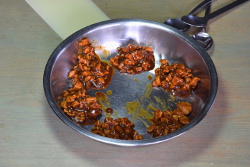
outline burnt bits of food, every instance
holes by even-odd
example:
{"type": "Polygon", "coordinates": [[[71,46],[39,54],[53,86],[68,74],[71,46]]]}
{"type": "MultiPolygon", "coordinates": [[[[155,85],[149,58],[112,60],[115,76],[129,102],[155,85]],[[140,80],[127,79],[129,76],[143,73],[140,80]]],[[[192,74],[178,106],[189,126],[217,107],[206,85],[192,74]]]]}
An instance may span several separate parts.
{"type": "Polygon", "coordinates": [[[155,65],[155,60],[152,48],[148,46],[145,47],[141,46],[137,46],[130,44],[126,47],[120,47],[116,50],[118,50],[118,55],[114,57],[113,56],[110,60],[111,65],[117,69],[120,73],[126,73],[134,75],[135,74],[139,74],[143,72],[148,71],[153,69],[155,65]]]}
{"type": "Polygon", "coordinates": [[[169,64],[168,60],[164,59],[160,59],[161,66],[155,70],[155,76],[156,76],[152,84],[155,87],[161,87],[166,90],[173,94],[173,95],[185,97],[189,96],[191,92],[191,90],[195,89],[195,88],[200,80],[200,78],[193,76],[192,71],[188,68],[186,68],[183,64],[177,63],[169,64]]]}

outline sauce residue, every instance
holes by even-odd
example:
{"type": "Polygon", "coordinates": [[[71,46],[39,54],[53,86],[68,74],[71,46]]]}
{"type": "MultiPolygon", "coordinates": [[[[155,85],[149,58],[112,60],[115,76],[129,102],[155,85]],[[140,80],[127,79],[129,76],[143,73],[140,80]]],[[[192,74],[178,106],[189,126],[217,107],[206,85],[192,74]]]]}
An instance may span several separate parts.
{"type": "Polygon", "coordinates": [[[136,122],[134,121],[139,120],[147,127],[149,127],[149,123],[152,123],[152,119],[154,111],[158,109],[166,110],[170,110],[171,106],[167,103],[171,102],[175,103],[174,98],[175,97],[171,95],[169,99],[165,99],[163,100],[159,97],[154,96],[154,98],[150,97],[151,94],[153,89],[152,85],[149,82],[146,86],[144,93],[139,99],[131,102],[127,102],[126,105],[126,112],[131,115],[132,115],[132,122],[136,122]]]}
{"type": "Polygon", "coordinates": [[[105,112],[109,114],[113,114],[113,109],[111,108],[107,108],[106,107],[105,112]]]}
{"type": "Polygon", "coordinates": [[[142,83],[136,78],[133,80],[140,84],[142,83]]]}
{"type": "Polygon", "coordinates": [[[117,118],[119,118],[118,113],[111,108],[109,100],[107,96],[108,95],[111,95],[112,93],[112,92],[110,89],[108,92],[107,90],[107,95],[105,93],[101,92],[97,92],[95,93],[97,100],[101,106],[103,111],[106,111],[104,113],[106,114],[104,115],[111,117],[112,114],[114,113],[117,118]]]}
{"type": "Polygon", "coordinates": [[[132,102],[128,102],[127,101],[126,106],[127,113],[132,115],[133,117],[132,122],[134,122],[137,118],[136,117],[136,113],[137,113],[139,108],[141,104],[140,104],[139,100],[137,100],[132,102]]]}
{"type": "Polygon", "coordinates": [[[106,93],[108,96],[112,95],[113,94],[112,90],[107,90],[106,93]]]}
{"type": "Polygon", "coordinates": [[[97,98],[98,102],[100,102],[103,106],[103,103],[107,104],[107,106],[110,106],[110,104],[108,100],[107,95],[102,92],[96,92],[95,94],[97,98]]]}
{"type": "Polygon", "coordinates": [[[153,88],[151,84],[147,84],[146,87],[145,93],[144,94],[145,98],[149,98],[149,97],[151,94],[153,88]]]}
{"type": "Polygon", "coordinates": [[[152,75],[149,75],[147,76],[148,80],[152,80],[152,75]]]}

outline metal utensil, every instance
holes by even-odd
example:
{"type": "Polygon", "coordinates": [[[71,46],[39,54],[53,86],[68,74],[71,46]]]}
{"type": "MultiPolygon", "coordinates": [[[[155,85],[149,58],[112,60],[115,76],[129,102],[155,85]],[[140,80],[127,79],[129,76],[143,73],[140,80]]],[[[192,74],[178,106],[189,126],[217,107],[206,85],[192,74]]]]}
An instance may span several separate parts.
{"type": "Polygon", "coordinates": [[[204,27],[202,30],[202,31],[194,35],[193,36],[193,37],[196,41],[197,42],[206,50],[209,50],[213,45],[213,40],[211,36],[207,33],[206,32],[204,27]]]}
{"type": "Polygon", "coordinates": [[[192,15],[189,15],[191,14],[182,17],[181,20],[187,24],[192,25],[190,26],[202,27],[206,26],[208,21],[213,18],[233,8],[248,1],[249,0],[239,0],[235,1],[209,14],[204,17],[200,17],[192,15]]]}
{"type": "MultiPolygon", "coordinates": [[[[206,26],[204,26],[200,32],[192,36],[196,41],[197,42],[206,50],[209,50],[213,45],[213,40],[211,36],[207,33],[206,32],[206,26]]],[[[211,5],[210,5],[206,8],[205,15],[205,16],[209,14],[211,9],[211,5]]]]}
{"type": "MultiPolygon", "coordinates": [[[[188,31],[190,27],[189,25],[184,23],[181,19],[182,18],[175,18],[167,20],[163,23],[173,27],[178,29],[183,32],[184,32],[188,31]]],[[[189,15],[191,15],[195,13],[201,9],[202,8],[208,5],[210,5],[212,0],[205,0],[203,1],[190,12],[189,15]]]]}

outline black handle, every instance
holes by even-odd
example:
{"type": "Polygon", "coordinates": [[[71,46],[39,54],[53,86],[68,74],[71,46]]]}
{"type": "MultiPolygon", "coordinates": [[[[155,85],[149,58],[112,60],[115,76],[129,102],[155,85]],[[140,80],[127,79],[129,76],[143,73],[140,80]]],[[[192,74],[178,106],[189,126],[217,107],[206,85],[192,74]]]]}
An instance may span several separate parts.
{"type": "Polygon", "coordinates": [[[211,4],[212,0],[205,0],[203,1],[190,12],[189,14],[193,14],[202,8],[206,6],[211,4]]]}
{"type": "Polygon", "coordinates": [[[216,11],[213,12],[209,14],[204,17],[206,20],[209,20],[229,10],[245,2],[250,1],[248,0],[238,0],[236,1],[235,1],[221,8],[216,11]]]}

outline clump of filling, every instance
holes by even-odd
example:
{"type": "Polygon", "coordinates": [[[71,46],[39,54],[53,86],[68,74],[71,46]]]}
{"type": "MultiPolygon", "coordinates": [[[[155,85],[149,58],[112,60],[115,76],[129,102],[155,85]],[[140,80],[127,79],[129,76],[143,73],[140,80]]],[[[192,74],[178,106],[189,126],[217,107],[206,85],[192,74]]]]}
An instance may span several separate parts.
{"type": "Polygon", "coordinates": [[[94,124],[96,125],[92,128],[91,132],[96,134],[110,138],[126,140],[140,140],[144,137],[143,136],[138,134],[138,132],[134,130],[134,123],[131,122],[127,117],[114,119],[111,117],[106,117],[103,123],[99,120],[94,124]]]}
{"type": "Polygon", "coordinates": [[[137,46],[130,44],[126,47],[120,47],[116,50],[118,50],[118,55],[114,57],[113,56],[110,60],[111,65],[117,69],[120,73],[126,73],[134,75],[135,74],[139,74],[143,72],[148,71],[153,69],[155,65],[155,61],[153,52],[152,48],[148,46],[144,47],[140,46],[137,46]]]}
{"type": "Polygon", "coordinates": [[[190,103],[186,102],[181,102],[177,103],[177,108],[172,111],[165,110],[165,111],[160,110],[156,110],[152,119],[152,121],[153,123],[148,127],[147,132],[153,136],[151,137],[157,137],[161,136],[166,135],[175,131],[179,129],[190,122],[189,118],[185,115],[187,115],[192,111],[192,107],[190,103]]]}
{"type": "Polygon", "coordinates": [[[197,84],[200,80],[200,78],[193,76],[192,71],[188,68],[186,68],[183,64],[177,63],[169,64],[168,60],[164,59],[162,59],[161,61],[160,59],[161,66],[155,70],[155,76],[156,76],[152,84],[155,87],[160,87],[164,89],[177,96],[186,96],[190,95],[192,89],[193,91],[197,85],[197,84]]]}

